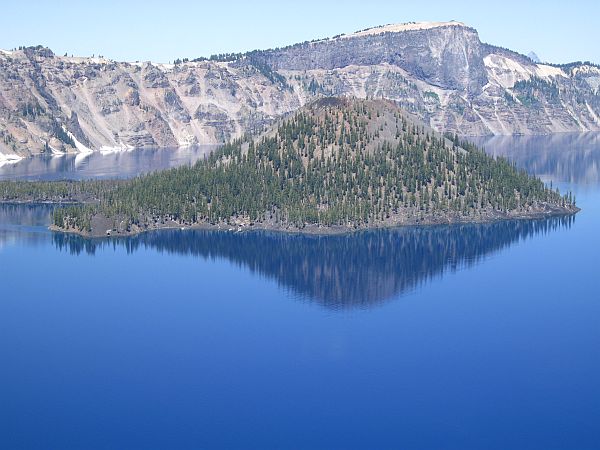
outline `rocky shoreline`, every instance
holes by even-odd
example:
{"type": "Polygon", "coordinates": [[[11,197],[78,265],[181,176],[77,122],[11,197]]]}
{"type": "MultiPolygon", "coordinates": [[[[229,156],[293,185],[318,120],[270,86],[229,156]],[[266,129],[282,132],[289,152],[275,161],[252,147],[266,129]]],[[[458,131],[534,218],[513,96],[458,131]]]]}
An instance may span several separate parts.
{"type": "Polygon", "coordinates": [[[126,229],[110,226],[119,219],[95,216],[91,232],[72,228],[66,229],[52,225],[48,228],[54,232],[78,235],[85,238],[128,237],[148,232],[171,229],[190,230],[209,230],[231,232],[244,232],[256,230],[322,236],[348,234],[367,230],[397,228],[407,226],[427,226],[478,223],[489,223],[510,220],[532,220],[575,215],[581,210],[577,207],[562,207],[546,204],[541,207],[524,211],[501,212],[495,211],[490,211],[474,216],[467,216],[460,214],[430,214],[419,217],[397,216],[385,221],[361,226],[352,226],[336,225],[328,226],[313,224],[308,224],[303,227],[291,226],[267,222],[224,222],[213,224],[207,222],[191,223],[184,223],[168,220],[143,226],[133,225],[126,229]]]}

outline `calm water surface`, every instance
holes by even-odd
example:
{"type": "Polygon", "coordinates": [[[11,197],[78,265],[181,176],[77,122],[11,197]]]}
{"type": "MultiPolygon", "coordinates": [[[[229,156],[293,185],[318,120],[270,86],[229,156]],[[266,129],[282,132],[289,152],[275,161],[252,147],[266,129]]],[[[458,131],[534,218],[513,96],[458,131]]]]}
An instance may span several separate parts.
{"type": "Polygon", "coordinates": [[[128,178],[141,174],[179,166],[192,164],[218,147],[212,144],[192,147],[168,149],[148,149],[117,152],[102,154],[101,153],[39,156],[25,159],[13,164],[6,164],[0,167],[0,180],[53,180],[70,179],[77,180],[93,178],[97,179],[128,178]]]}
{"type": "Polygon", "coordinates": [[[206,448],[441,449],[600,449],[600,308],[598,255],[600,251],[600,145],[597,135],[564,135],[551,137],[495,139],[482,142],[491,153],[510,155],[518,164],[563,188],[573,189],[583,210],[576,218],[390,230],[335,237],[304,237],[271,233],[157,232],[128,239],[89,240],[49,233],[46,229],[50,207],[0,206],[0,449],[206,448]]]}

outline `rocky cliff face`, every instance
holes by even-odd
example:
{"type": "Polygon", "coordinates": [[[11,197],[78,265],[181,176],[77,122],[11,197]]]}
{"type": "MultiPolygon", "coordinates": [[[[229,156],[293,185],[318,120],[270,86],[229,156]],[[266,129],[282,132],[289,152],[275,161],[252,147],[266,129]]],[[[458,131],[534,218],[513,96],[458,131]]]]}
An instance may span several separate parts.
{"type": "Polygon", "coordinates": [[[507,134],[535,134],[555,132],[600,130],[600,68],[591,64],[580,63],[561,66],[537,64],[527,57],[507,50],[481,43],[475,30],[457,22],[392,25],[274,50],[257,51],[231,57],[227,61],[201,60],[173,65],[145,63],[122,63],[100,58],[61,57],[42,47],[0,52],[0,161],[13,161],[16,157],[46,152],[50,153],[100,151],[152,146],[166,147],[221,142],[248,132],[255,132],[318,96],[348,96],[391,99],[438,130],[470,135],[507,134]]]}
{"type": "Polygon", "coordinates": [[[384,65],[399,69],[431,85],[446,89],[459,90],[477,94],[488,81],[483,60],[484,54],[476,30],[457,23],[452,22],[433,27],[416,28],[395,26],[378,28],[347,36],[341,36],[334,39],[296,45],[280,50],[262,51],[261,56],[268,65],[277,70],[305,71],[318,70],[334,70],[354,66],[374,67],[384,65]]]}
{"type": "Polygon", "coordinates": [[[213,62],[171,65],[119,63],[97,58],[68,58],[49,54],[46,49],[29,49],[10,53],[0,53],[0,152],[6,154],[33,154],[43,152],[55,153],[94,150],[109,151],[134,147],[158,146],[163,147],[189,145],[200,143],[220,142],[248,131],[261,129],[283,113],[300,107],[299,99],[276,83],[269,82],[255,67],[213,62]]]}

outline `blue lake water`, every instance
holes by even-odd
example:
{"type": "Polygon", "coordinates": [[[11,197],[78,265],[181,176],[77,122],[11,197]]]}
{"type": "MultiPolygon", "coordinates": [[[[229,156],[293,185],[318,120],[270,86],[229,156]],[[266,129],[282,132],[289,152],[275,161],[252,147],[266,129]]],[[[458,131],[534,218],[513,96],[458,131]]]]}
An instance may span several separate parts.
{"type": "Polygon", "coordinates": [[[77,180],[94,178],[98,179],[129,178],[141,174],[173,167],[192,164],[217,148],[214,144],[181,148],[166,149],[148,148],[150,149],[113,152],[105,154],[99,153],[38,156],[21,160],[17,163],[0,166],[0,180],[57,180],[68,179],[77,180]]]}
{"type": "MultiPolygon", "coordinates": [[[[0,449],[206,448],[261,449],[600,449],[600,143],[596,134],[524,138],[494,138],[480,141],[491,153],[508,155],[519,165],[562,188],[572,188],[583,211],[574,218],[401,229],[331,237],[298,236],[263,232],[239,233],[161,231],[127,239],[87,240],[46,231],[50,207],[0,205],[0,449]]],[[[52,178],[40,170],[34,177],[52,178]]]]}

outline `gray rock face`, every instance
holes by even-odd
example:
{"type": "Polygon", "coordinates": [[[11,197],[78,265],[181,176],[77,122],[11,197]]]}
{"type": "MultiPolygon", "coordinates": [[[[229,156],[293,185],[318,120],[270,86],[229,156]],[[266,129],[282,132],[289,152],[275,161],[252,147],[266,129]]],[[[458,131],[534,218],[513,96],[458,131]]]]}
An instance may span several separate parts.
{"type": "Polygon", "coordinates": [[[441,88],[461,90],[473,95],[480,93],[487,80],[481,45],[476,30],[462,26],[448,25],[427,29],[398,32],[386,32],[358,37],[347,37],[296,45],[280,50],[271,50],[262,53],[265,62],[277,70],[288,70],[303,71],[319,69],[328,70],[340,69],[351,65],[372,66],[387,64],[403,69],[418,79],[441,88]]]}
{"type": "Polygon", "coordinates": [[[391,25],[329,39],[294,45],[287,48],[252,52],[229,61],[200,61],[175,64],[121,63],[99,58],[71,58],[54,55],[50,50],[39,46],[11,52],[0,51],[0,154],[26,156],[46,151],[74,151],[154,146],[178,146],[222,142],[247,132],[259,132],[279,117],[295,110],[318,96],[351,96],[361,98],[389,98],[437,130],[467,135],[524,134],[600,130],[600,67],[585,62],[559,66],[535,63],[532,59],[509,50],[481,43],[476,30],[455,22],[444,23],[391,25]]]}

